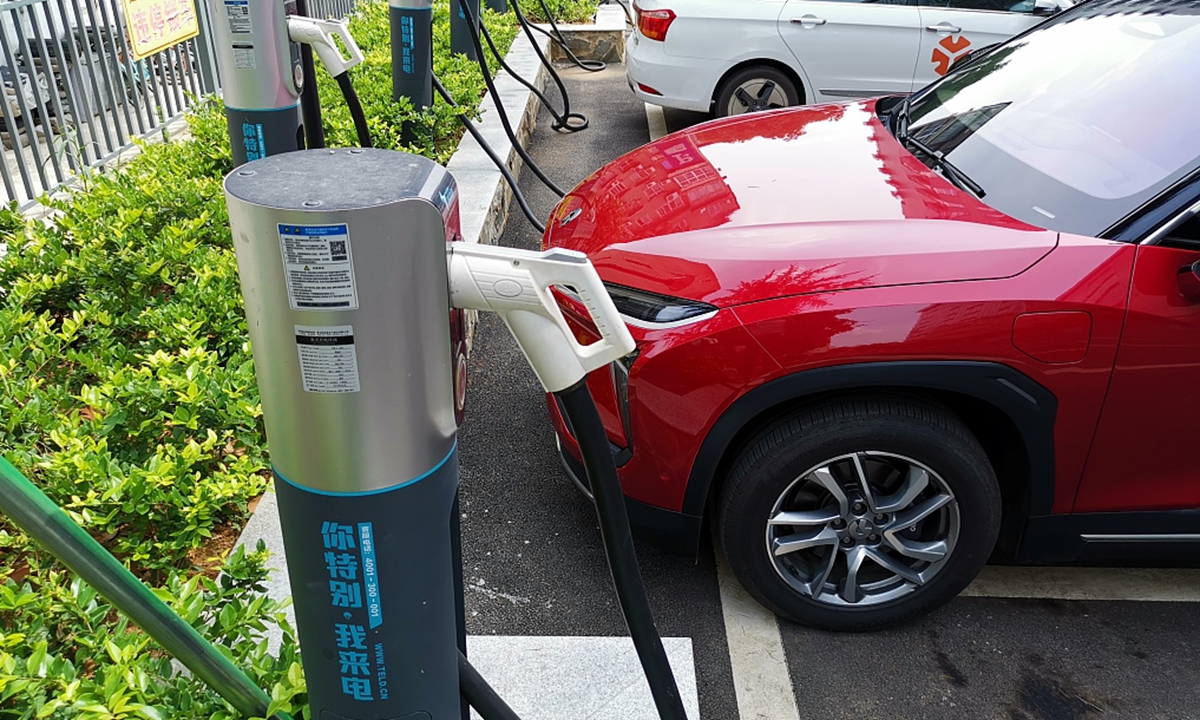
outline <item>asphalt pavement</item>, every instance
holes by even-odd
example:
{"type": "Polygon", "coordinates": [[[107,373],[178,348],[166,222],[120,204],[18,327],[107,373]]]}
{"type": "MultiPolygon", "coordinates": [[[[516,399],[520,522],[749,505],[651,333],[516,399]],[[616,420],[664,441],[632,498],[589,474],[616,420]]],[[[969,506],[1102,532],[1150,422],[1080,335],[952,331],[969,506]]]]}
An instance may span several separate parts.
{"type": "MultiPolygon", "coordinates": [[[[1142,600],[1054,599],[1054,568],[1034,571],[1005,593],[1029,598],[962,597],[927,618],[902,628],[869,634],[837,635],[813,631],[737,606],[727,573],[722,573],[706,538],[699,558],[683,557],[642,541],[637,546],[643,574],[662,635],[691,638],[703,720],[969,718],[1015,720],[1200,719],[1200,587],[1194,576],[1135,575],[1131,595],[1142,600]]],[[[499,318],[481,316],[471,363],[467,418],[460,434],[464,555],[468,632],[474,635],[613,636],[626,634],[605,561],[594,509],[566,478],[558,461],[543,394],[526,362],[499,318]]],[[[627,88],[622,66],[599,73],[563,70],[574,110],[590,116],[591,128],[576,134],[556,134],[542,109],[530,153],[547,174],[565,188],[573,186],[603,164],[659,134],[705,119],[693,113],[649,111],[627,88]]],[[[535,249],[540,238],[514,206],[500,244],[535,249]]],[[[557,198],[526,171],[521,184],[536,214],[547,217],[557,198]]],[[[1084,598],[1104,598],[1105,575],[1095,587],[1084,598]]]]}
{"type": "MultiPolygon", "coordinates": [[[[499,317],[486,313],[480,317],[469,372],[467,417],[459,437],[464,569],[469,634],[593,636],[627,635],[609,576],[594,508],[566,477],[558,460],[542,389],[499,317]]],[[[639,560],[662,635],[693,638],[702,716],[706,718],[738,718],[711,550],[696,560],[639,543],[639,560]]],[[[575,134],[561,134],[551,130],[552,117],[542,108],[530,153],[547,175],[569,190],[602,164],[649,141],[644,107],[626,87],[623,66],[600,73],[564,70],[573,109],[590,117],[590,128],[575,134]]],[[[514,205],[499,244],[531,250],[540,247],[540,236],[514,205]]],[[[548,217],[558,198],[526,170],[520,185],[537,216],[548,217]]],[[[556,101],[552,83],[547,93],[556,101]]]]}

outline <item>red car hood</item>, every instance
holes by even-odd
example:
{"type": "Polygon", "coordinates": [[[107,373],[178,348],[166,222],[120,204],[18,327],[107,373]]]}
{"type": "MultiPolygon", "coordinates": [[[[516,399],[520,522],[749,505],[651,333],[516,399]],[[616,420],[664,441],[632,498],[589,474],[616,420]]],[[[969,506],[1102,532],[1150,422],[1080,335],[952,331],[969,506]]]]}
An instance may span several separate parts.
{"type": "Polygon", "coordinates": [[[587,252],[605,281],[724,306],[789,295],[865,287],[1009,277],[1026,270],[1055,247],[1057,235],[1010,218],[954,187],[900,146],[875,113],[875,100],[780,111],[707,123],[648,144],[599,169],[564,198],[550,219],[544,244],[587,252]]]}

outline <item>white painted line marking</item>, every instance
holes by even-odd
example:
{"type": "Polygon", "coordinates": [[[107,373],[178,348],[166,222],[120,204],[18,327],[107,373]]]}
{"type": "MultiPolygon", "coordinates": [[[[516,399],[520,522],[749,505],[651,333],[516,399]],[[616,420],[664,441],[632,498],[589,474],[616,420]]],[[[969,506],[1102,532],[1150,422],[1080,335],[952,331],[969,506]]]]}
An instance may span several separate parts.
{"type": "Polygon", "coordinates": [[[738,582],[718,548],[717,553],[717,573],[738,709],[740,720],[800,720],[779,629],[775,616],[750,597],[738,582]]]}
{"type": "MultiPolygon", "coordinates": [[[[658,714],[631,639],[624,637],[469,636],[468,656],[472,664],[522,720],[658,720],[658,714]]],[[[699,720],[699,706],[691,638],[662,638],[689,720],[699,720]]]]}
{"type": "Polygon", "coordinates": [[[1044,567],[988,566],[961,595],[968,597],[1018,598],[1071,600],[1116,601],[1200,602],[1200,569],[1044,567]]]}
{"type": "Polygon", "coordinates": [[[644,103],[648,123],[650,139],[652,141],[656,140],[668,134],[668,130],[663,109],[661,106],[644,103]]]}

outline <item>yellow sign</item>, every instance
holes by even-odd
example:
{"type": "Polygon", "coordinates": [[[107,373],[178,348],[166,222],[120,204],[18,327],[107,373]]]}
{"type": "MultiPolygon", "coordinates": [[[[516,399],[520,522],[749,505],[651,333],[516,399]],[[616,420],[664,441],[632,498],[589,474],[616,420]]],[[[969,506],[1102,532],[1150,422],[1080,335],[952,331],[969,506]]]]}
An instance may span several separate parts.
{"type": "Polygon", "coordinates": [[[140,60],[199,34],[199,23],[193,0],[122,0],[127,29],[134,58],[140,60]]]}

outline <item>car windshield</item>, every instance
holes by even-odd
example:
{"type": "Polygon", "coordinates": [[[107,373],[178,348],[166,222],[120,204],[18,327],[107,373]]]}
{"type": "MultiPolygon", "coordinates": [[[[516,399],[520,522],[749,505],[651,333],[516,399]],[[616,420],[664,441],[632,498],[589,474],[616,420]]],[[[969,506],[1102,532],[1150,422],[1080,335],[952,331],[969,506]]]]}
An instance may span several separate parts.
{"type": "MultiPolygon", "coordinates": [[[[1200,7],[1189,1],[1094,0],[991,52],[914,96],[908,111],[907,135],[941,155],[985,192],[984,201],[1002,212],[1040,227],[1085,235],[1098,235],[1200,165],[1200,7]]],[[[940,170],[937,159],[917,149],[918,156],[940,170]]]]}

